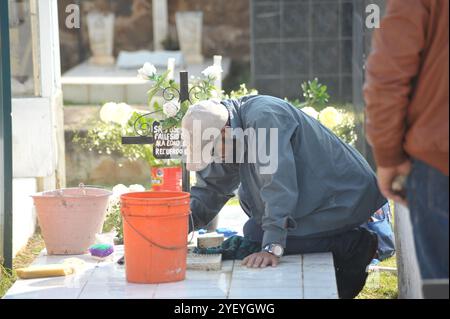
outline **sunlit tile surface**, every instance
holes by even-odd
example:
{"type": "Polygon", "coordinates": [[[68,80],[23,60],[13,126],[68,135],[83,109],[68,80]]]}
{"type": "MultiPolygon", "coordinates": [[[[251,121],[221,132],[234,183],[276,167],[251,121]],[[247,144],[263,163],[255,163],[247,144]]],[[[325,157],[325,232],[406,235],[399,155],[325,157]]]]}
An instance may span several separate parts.
{"type": "MultiPolygon", "coordinates": [[[[120,266],[116,262],[123,254],[123,246],[118,246],[115,251],[114,258],[108,261],[100,262],[87,255],[81,256],[47,256],[45,251],[35,260],[34,265],[40,265],[60,263],[69,258],[77,258],[84,261],[84,266],[73,275],[65,277],[24,280],[17,281],[4,298],[11,299],[301,299],[306,298],[325,299],[338,297],[332,255],[327,253],[283,257],[277,268],[251,269],[241,266],[241,261],[224,261],[220,271],[210,271],[188,270],[184,281],[173,283],[147,285],[131,284],[126,281],[126,271],[124,266],[120,266]]],[[[219,222],[220,227],[236,228],[238,219],[241,225],[245,222],[246,218],[237,206],[222,212],[219,222]]]]}

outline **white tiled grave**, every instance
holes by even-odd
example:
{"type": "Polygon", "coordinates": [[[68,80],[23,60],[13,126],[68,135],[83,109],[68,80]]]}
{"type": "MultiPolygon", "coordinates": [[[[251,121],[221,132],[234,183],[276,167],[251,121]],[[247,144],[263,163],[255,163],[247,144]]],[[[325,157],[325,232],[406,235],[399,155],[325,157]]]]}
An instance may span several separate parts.
{"type": "MultiPolygon", "coordinates": [[[[119,265],[115,262],[123,256],[123,246],[117,246],[113,261],[100,262],[93,259],[89,255],[77,256],[47,256],[45,251],[35,260],[34,265],[39,265],[60,263],[69,258],[79,258],[85,262],[85,266],[73,275],[65,277],[24,280],[18,280],[3,298],[10,299],[337,299],[338,295],[332,257],[331,253],[290,256],[283,257],[277,268],[251,269],[241,266],[241,261],[223,261],[221,271],[187,270],[185,281],[173,283],[149,285],[129,284],[126,280],[125,267],[119,265]]],[[[242,235],[242,226],[248,219],[239,206],[227,206],[220,212],[219,227],[225,227],[238,231],[238,235],[242,235]]]]}
{"type": "MultiPolygon", "coordinates": [[[[78,270],[76,274],[65,277],[48,278],[27,280],[18,280],[5,296],[4,299],[305,299],[309,298],[320,299],[334,299],[338,297],[331,254],[319,254],[291,256],[284,257],[277,268],[249,269],[242,266],[240,261],[224,261],[220,271],[200,271],[188,270],[184,281],[172,283],[148,285],[132,284],[126,281],[125,267],[115,263],[123,255],[123,246],[117,246],[114,260],[103,262],[99,262],[86,255],[69,257],[82,259],[86,263],[84,269],[78,270]]],[[[44,250],[33,265],[61,263],[68,256],[47,256],[44,250]]]]}

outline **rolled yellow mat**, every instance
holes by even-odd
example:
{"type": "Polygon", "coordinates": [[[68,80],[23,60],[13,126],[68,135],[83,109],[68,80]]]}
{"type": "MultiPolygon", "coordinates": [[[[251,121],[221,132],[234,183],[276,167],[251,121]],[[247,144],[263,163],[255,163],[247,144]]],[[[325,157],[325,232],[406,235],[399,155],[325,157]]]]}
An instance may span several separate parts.
{"type": "Polygon", "coordinates": [[[56,277],[70,275],[74,273],[74,268],[70,266],[61,264],[54,265],[32,266],[26,268],[16,269],[17,276],[21,279],[33,279],[37,278],[56,277]]]}

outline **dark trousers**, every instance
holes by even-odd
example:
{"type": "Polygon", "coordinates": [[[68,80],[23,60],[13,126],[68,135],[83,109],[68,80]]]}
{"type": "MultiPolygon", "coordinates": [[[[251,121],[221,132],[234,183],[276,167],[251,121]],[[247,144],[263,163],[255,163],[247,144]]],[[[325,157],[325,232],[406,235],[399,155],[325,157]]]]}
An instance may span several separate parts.
{"type": "Polygon", "coordinates": [[[449,178],[436,169],[418,160],[414,160],[411,172],[407,182],[406,190],[414,236],[416,252],[421,275],[423,279],[440,279],[449,278],[449,178]]]}
{"type": "MultiPolygon", "coordinates": [[[[355,255],[362,253],[360,251],[364,245],[366,248],[369,240],[370,240],[368,235],[369,231],[363,227],[359,227],[349,231],[344,232],[338,235],[313,238],[303,238],[291,236],[288,236],[286,244],[285,255],[291,255],[313,253],[332,252],[336,268],[339,269],[346,266],[353,266],[347,263],[355,259],[355,255]]],[[[254,219],[251,218],[244,226],[243,232],[245,237],[253,241],[262,243],[264,231],[262,230],[261,225],[257,224],[254,219]]],[[[359,266],[365,269],[373,256],[368,256],[368,262],[364,265],[354,264],[355,268],[359,266]]]]}

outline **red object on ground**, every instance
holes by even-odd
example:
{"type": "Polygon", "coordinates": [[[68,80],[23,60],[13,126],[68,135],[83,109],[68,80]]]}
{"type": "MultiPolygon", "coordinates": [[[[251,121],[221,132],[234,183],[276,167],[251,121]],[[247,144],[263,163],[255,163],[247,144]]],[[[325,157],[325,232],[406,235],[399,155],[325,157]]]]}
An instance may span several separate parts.
{"type": "Polygon", "coordinates": [[[152,191],[163,191],[182,192],[182,167],[155,167],[151,169],[152,187],[152,191]]]}

